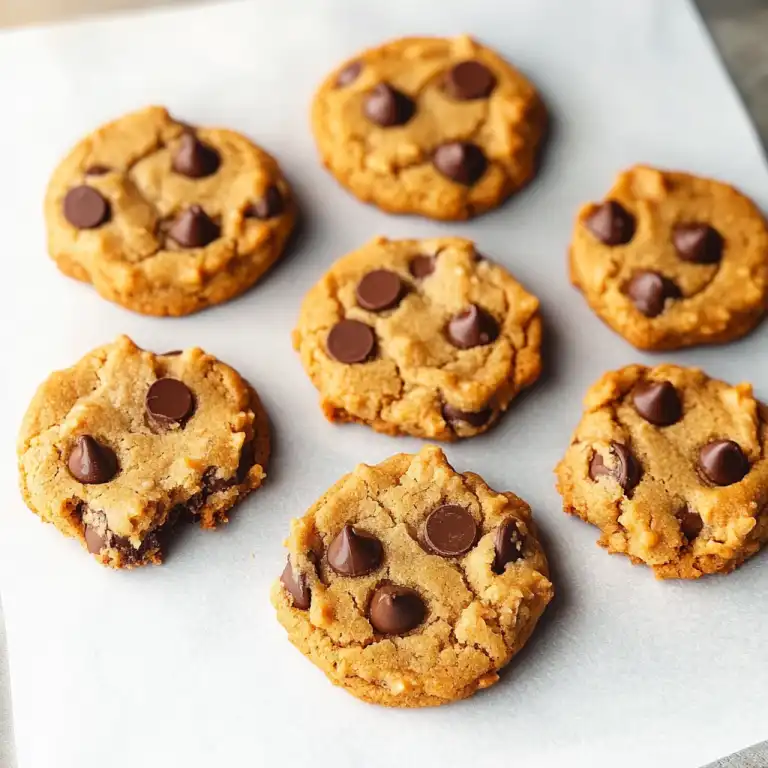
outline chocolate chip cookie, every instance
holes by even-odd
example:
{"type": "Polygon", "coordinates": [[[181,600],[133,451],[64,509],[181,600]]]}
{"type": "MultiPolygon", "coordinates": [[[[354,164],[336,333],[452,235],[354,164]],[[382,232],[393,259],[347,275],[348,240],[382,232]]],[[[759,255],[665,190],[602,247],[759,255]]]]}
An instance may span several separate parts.
{"type": "Polygon", "coordinates": [[[727,184],[686,174],[637,166],[621,174],[603,203],[585,205],[578,214],[570,252],[571,279],[600,318],[635,346],[642,349],[667,349],[733,340],[749,332],[763,316],[768,298],[768,230],[765,220],[752,201],[727,184]]]}
{"type": "Polygon", "coordinates": [[[150,107],[107,124],[82,140],[59,165],[50,181],[45,202],[49,251],[62,273],[92,284],[102,296],[135,311],[151,315],[185,315],[225,301],[250,288],[281,255],[294,223],[295,207],[288,186],[275,160],[245,137],[230,130],[195,128],[172,118],[164,108],[150,107]]]}
{"type": "Polygon", "coordinates": [[[606,374],[591,387],[585,398],[585,412],[564,458],[556,470],[565,510],[597,526],[602,532],[598,543],[612,553],[626,553],[634,563],[647,563],[659,578],[695,578],[708,573],[730,572],[759,550],[768,537],[768,408],[754,398],[750,384],[731,385],[710,378],[700,370],[664,364],[651,368],[635,365],[606,374]]]}
{"type": "Polygon", "coordinates": [[[160,562],[173,525],[184,519],[196,520],[205,529],[227,521],[227,510],[263,483],[270,444],[267,418],[255,391],[231,368],[197,348],[156,354],[141,349],[125,336],[90,353],[71,368],[55,373],[39,388],[25,416],[18,441],[20,484],[24,499],[31,510],[69,536],[77,539],[100,563],[119,569],[160,562]]]}
{"type": "Polygon", "coordinates": [[[535,381],[541,371],[539,302],[502,268],[477,252],[472,242],[457,237],[425,240],[390,240],[380,237],[336,262],[305,297],[293,340],[307,372],[320,392],[322,409],[329,420],[365,423],[382,432],[449,440],[477,435],[490,427],[520,391],[535,381]]]}
{"type": "Polygon", "coordinates": [[[553,595],[547,563],[527,504],[512,493],[497,493],[474,473],[457,474],[439,449],[428,445],[418,455],[398,454],[375,466],[360,465],[328,490],[301,519],[292,521],[287,565],[272,589],[272,601],[293,645],[324,671],[330,680],[365,701],[396,707],[434,706],[466,697],[499,681],[498,672],[524,645],[553,595]]]}
{"type": "Polygon", "coordinates": [[[533,85],[496,53],[466,36],[451,38],[408,38],[395,40],[362,53],[341,65],[324,80],[313,102],[312,125],[322,161],[339,182],[359,198],[392,213],[411,213],[444,220],[466,219],[496,207],[534,177],[538,152],[547,123],[546,111],[533,85]]]}

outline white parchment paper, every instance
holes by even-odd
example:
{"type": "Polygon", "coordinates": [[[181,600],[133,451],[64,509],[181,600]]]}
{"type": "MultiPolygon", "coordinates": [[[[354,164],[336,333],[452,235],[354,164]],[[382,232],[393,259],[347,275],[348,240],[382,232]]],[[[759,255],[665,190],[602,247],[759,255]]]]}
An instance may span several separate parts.
{"type": "MultiPolygon", "coordinates": [[[[579,417],[583,391],[604,369],[663,358],[637,353],[598,321],[566,279],[565,253],[575,210],[582,201],[602,196],[617,170],[640,160],[731,180],[768,208],[768,174],[754,133],[691,7],[682,0],[466,0],[365,2],[264,0],[0,34],[0,233],[2,366],[0,420],[0,577],[7,629],[19,768],[302,766],[345,768],[396,766],[697,766],[768,734],[768,556],[757,557],[734,575],[691,583],[659,583],[646,571],[595,547],[596,530],[563,515],[551,474],[579,417]],[[301,296],[333,260],[374,235],[417,236],[455,233],[470,237],[541,297],[546,321],[547,375],[490,435],[445,449],[457,468],[479,471],[494,487],[514,489],[533,505],[548,546],[558,594],[534,638],[495,687],[463,703],[428,711],[396,711],[365,705],[333,686],[287,642],[268,601],[269,585],[282,569],[288,522],[358,461],[376,462],[397,451],[418,449],[419,442],[326,423],[289,340],[301,296]],[[14,442],[21,416],[38,382],[122,331],[152,350],[201,345],[237,368],[259,388],[274,423],[276,450],[268,484],[239,509],[230,526],[218,533],[189,532],[163,567],[118,574],[99,567],[80,549],[26,510],[16,488],[14,442]],[[254,291],[228,304],[185,319],[146,319],[101,300],[92,289],[61,276],[46,256],[41,204],[47,177],[68,146],[103,121],[151,102],[167,104],[182,120],[239,129],[278,155],[306,211],[307,231],[299,246],[254,291]],[[312,93],[327,69],[363,47],[403,34],[474,33],[522,68],[541,88],[554,118],[552,144],[539,179],[513,202],[475,222],[451,225],[385,215],[350,198],[318,165],[307,122],[312,93]]],[[[768,398],[767,326],[740,344],[664,355],[732,381],[750,379],[763,399],[768,398]]]]}

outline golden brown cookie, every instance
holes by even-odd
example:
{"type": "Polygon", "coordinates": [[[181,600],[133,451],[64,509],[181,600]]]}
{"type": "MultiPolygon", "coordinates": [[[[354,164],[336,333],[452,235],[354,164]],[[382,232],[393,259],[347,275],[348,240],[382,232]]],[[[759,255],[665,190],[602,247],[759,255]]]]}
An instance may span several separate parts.
{"type": "Polygon", "coordinates": [[[312,110],[312,127],[323,162],[340,183],[362,200],[394,213],[411,213],[444,220],[466,219],[494,208],[527,183],[535,174],[538,151],[546,129],[546,110],[531,83],[493,51],[464,35],[454,38],[407,38],[395,40],[364,52],[341,65],[325,79],[315,97],[312,110]]]}
{"type": "Polygon", "coordinates": [[[233,369],[197,348],[157,355],[141,349],[123,335],[113,343],[95,349],[71,368],[54,373],[38,390],[24,418],[18,441],[20,484],[26,504],[45,521],[52,523],[66,535],[77,539],[102,563],[118,569],[160,562],[172,527],[181,517],[196,520],[206,529],[227,521],[227,510],[263,483],[270,445],[267,417],[256,393],[233,369]]]}
{"type": "Polygon", "coordinates": [[[732,571],[759,550],[768,537],[768,409],[754,398],[750,384],[731,385],[710,378],[698,369],[663,364],[652,368],[635,365],[604,374],[589,390],[584,401],[585,412],[565,456],[556,470],[565,510],[597,526],[602,532],[598,543],[612,553],[626,553],[634,563],[647,563],[659,578],[697,578],[703,574],[732,571]]]}
{"type": "Polygon", "coordinates": [[[77,144],[54,172],[47,191],[45,206],[50,254],[64,274],[92,284],[102,296],[137,312],[153,315],[184,315],[221,303],[247,290],[280,257],[294,224],[295,208],[289,188],[275,160],[243,136],[230,130],[195,128],[175,120],[161,107],[148,107],[103,126],[77,144]]]}
{"type": "Polygon", "coordinates": [[[739,338],[752,329],[763,316],[768,298],[768,228],[765,220],[752,201],[727,184],[691,175],[638,166],[621,173],[603,203],[585,205],[578,214],[570,251],[570,271],[572,283],[580,288],[598,316],[631,343],[641,349],[671,349],[699,344],[724,342],[739,338]]]}
{"type": "Polygon", "coordinates": [[[498,672],[524,645],[553,595],[546,558],[539,542],[529,506],[513,494],[493,492],[476,473],[456,473],[438,448],[427,446],[418,455],[398,454],[375,466],[361,465],[330,488],[308,512],[291,526],[288,563],[272,591],[272,601],[293,645],[324,671],[330,680],[365,701],[396,707],[433,706],[464,698],[499,681],[498,672]]]}
{"type": "Polygon", "coordinates": [[[305,297],[293,340],[307,372],[320,392],[322,409],[329,420],[361,422],[388,434],[406,434],[444,440],[475,436],[490,427],[520,391],[535,381],[541,371],[539,302],[504,269],[477,253],[471,241],[459,238],[438,238],[427,240],[390,240],[380,237],[337,261],[305,297]]]}

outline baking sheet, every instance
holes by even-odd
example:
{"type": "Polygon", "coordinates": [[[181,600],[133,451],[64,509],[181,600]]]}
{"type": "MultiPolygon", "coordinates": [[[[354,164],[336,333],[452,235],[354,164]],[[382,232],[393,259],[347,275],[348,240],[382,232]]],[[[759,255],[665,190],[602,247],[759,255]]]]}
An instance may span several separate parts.
{"type": "Polygon", "coordinates": [[[562,514],[551,474],[579,417],[582,392],[602,371],[636,361],[694,363],[727,380],[752,379],[761,398],[768,398],[767,326],[742,342],[719,348],[654,356],[638,353],[602,325],[566,281],[565,254],[573,215],[580,202],[603,195],[617,169],[638,161],[692,170],[734,182],[768,208],[768,176],[757,138],[692,8],[682,0],[579,0],[472,0],[356,2],[286,0],[227,4],[0,35],[0,146],[4,147],[0,207],[4,288],[0,311],[3,357],[0,474],[0,580],[7,627],[19,768],[250,765],[369,767],[400,765],[696,766],[767,736],[768,676],[764,648],[768,632],[768,556],[758,557],[733,575],[690,583],[657,583],[648,572],[595,547],[596,530],[562,514]],[[379,436],[361,427],[328,425],[289,342],[300,298],[333,260],[376,234],[417,237],[453,233],[470,237],[541,297],[546,324],[547,374],[490,435],[445,448],[456,468],[476,470],[497,488],[511,488],[531,503],[546,539],[558,594],[531,642],[495,687],[463,703],[426,711],[395,711],[364,705],[332,685],[287,642],[268,602],[269,585],[282,569],[289,518],[300,515],[325,488],[360,461],[376,462],[397,451],[419,449],[419,440],[379,436]],[[274,423],[276,450],[268,484],[241,507],[229,527],[217,533],[189,532],[163,567],[118,574],[98,567],[76,546],[27,511],[16,489],[14,442],[19,420],[38,382],[123,331],[153,350],[200,345],[238,368],[260,391],[274,423]],[[292,253],[255,290],[224,306],[184,319],[145,319],[102,301],[91,288],[62,277],[46,258],[41,203],[48,174],[71,143],[103,121],[150,102],[165,103],[183,120],[240,129],[278,156],[306,211],[306,233],[292,253]],[[544,169],[530,188],[503,208],[474,222],[452,225],[384,215],[351,199],[318,165],[307,123],[311,93],[329,67],[361,48],[398,35],[472,33],[504,53],[539,84],[554,118],[554,133],[544,169]]]}

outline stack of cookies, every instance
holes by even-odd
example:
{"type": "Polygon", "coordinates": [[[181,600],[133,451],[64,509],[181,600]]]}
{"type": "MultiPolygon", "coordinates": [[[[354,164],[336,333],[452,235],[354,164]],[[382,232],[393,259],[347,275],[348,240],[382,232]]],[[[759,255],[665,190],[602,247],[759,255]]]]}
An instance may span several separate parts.
{"type": "MultiPolygon", "coordinates": [[[[432,706],[464,698],[498,681],[499,671],[523,647],[554,594],[547,562],[528,504],[511,492],[493,491],[478,474],[455,472],[440,449],[428,444],[417,454],[398,453],[376,466],[358,465],[291,525],[286,566],[272,588],[272,601],[291,641],[334,682],[365,701],[399,707],[432,706]]],[[[256,390],[230,366],[197,348],[150,353],[123,336],[51,376],[38,390],[25,416],[18,442],[20,485],[28,506],[107,566],[126,569],[160,561],[176,526],[186,519],[211,529],[226,521],[230,508],[264,483],[270,450],[269,422],[256,390]]],[[[420,240],[377,237],[336,261],[299,306],[292,343],[320,396],[320,409],[329,421],[363,423],[382,433],[446,441],[475,437],[492,428],[541,373],[542,323],[538,298],[467,238],[442,236],[420,240]]],[[[284,253],[300,208],[274,157],[234,130],[193,127],[151,106],[99,128],[76,146],[53,173],[45,203],[50,255],[63,273],[91,284],[101,296],[136,312],[157,316],[183,316],[227,301],[252,287],[284,253]]],[[[768,410],[744,383],[732,386],[691,368],[631,365],[602,375],[585,395],[584,414],[556,471],[565,510],[599,527],[601,546],[651,567],[657,576],[687,578],[733,570],[768,541],[768,410]]],[[[497,207],[534,178],[547,130],[547,112],[534,86],[499,55],[468,37],[399,39],[346,60],[322,82],[312,105],[312,126],[322,162],[346,190],[385,211],[452,221],[471,218],[497,207]]],[[[663,350],[735,340],[756,327],[768,305],[768,225],[754,203],[725,183],[638,165],[622,172],[604,200],[579,210],[569,250],[570,279],[603,322],[641,350],[663,350]]]]}

